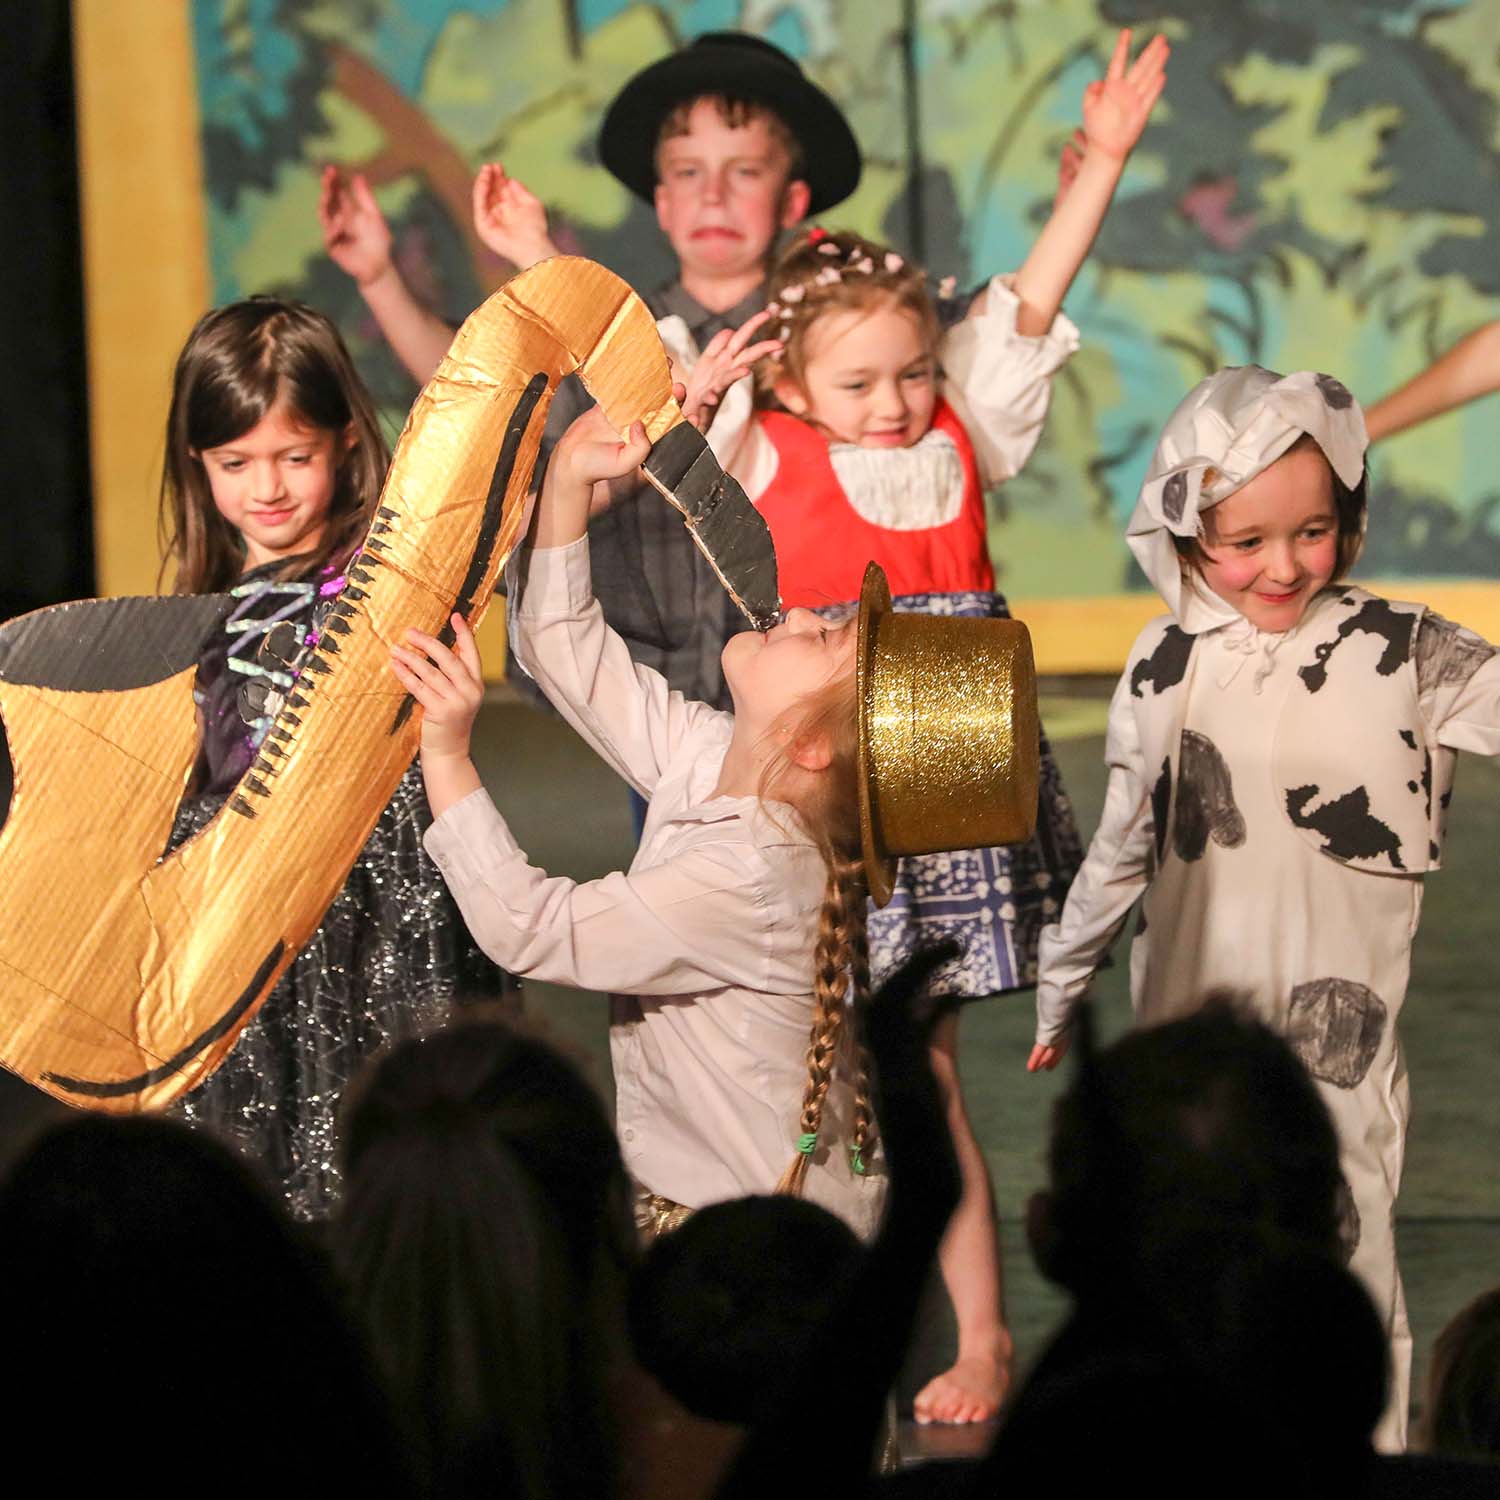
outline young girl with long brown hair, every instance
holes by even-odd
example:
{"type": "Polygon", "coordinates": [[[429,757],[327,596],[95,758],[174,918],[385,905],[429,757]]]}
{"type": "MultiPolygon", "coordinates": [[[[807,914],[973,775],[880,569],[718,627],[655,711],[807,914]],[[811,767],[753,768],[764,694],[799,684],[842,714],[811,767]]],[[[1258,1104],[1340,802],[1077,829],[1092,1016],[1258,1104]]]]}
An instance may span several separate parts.
{"type": "MultiPolygon", "coordinates": [[[[199,320],[178,360],[168,421],[160,516],[165,555],[178,593],[227,592],[233,601],[224,622],[202,646],[195,691],[202,730],[198,759],[171,836],[172,848],[204,829],[252,763],[321,632],[375,508],[389,456],[372,407],[335,327],[322,315],[298,303],[258,296],[211,312],[199,320]]],[[[263,1162],[299,1218],[322,1217],[337,1187],[333,1126],[340,1091],[359,1061],[392,1037],[441,1018],[459,985],[498,983],[475,964],[458,915],[420,841],[430,818],[415,767],[398,788],[324,922],[216,1072],[181,1104],[186,1119],[208,1126],[263,1162]]]]}

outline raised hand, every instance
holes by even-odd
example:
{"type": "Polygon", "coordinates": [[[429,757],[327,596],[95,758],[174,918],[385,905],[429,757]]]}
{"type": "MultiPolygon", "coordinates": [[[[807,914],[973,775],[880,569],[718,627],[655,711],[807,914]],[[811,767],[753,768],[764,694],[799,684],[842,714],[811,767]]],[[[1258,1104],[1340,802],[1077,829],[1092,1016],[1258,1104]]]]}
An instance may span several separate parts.
{"type": "Polygon", "coordinates": [[[622,478],[632,473],[649,455],[651,444],[642,422],[633,423],[625,441],[611,425],[601,409],[595,405],[585,412],[571,424],[558,441],[549,469],[556,468],[560,476],[585,485],[622,478]]]}
{"type": "Polygon", "coordinates": [[[701,431],[705,431],[724,392],[737,381],[749,374],[754,364],[763,357],[780,353],[784,346],[779,339],[753,341],[755,333],[772,318],[771,311],[761,311],[735,330],[722,330],[709,340],[696,364],[683,378],[685,393],[681,403],[684,415],[701,431]]]}
{"type": "Polygon", "coordinates": [[[480,656],[472,633],[462,616],[456,613],[450,619],[456,641],[451,649],[432,636],[412,628],[405,631],[405,643],[391,645],[392,669],[399,683],[422,706],[421,751],[425,765],[430,759],[466,760],[469,754],[472,725],[482,703],[484,691],[480,656]]]}
{"type": "Polygon", "coordinates": [[[473,221],[476,234],[489,249],[521,270],[561,252],[550,237],[546,207],[523,184],[508,175],[499,163],[488,163],[481,167],[474,180],[472,192],[473,221]]]}
{"type": "Polygon", "coordinates": [[[378,279],[392,268],[392,235],[388,224],[363,175],[355,174],[346,178],[339,168],[329,165],[322,172],[318,216],[327,252],[336,265],[363,287],[378,279]]]}
{"type": "Polygon", "coordinates": [[[1084,131],[1088,151],[1097,151],[1123,162],[1139,139],[1155,103],[1165,85],[1165,65],[1171,49],[1164,35],[1154,36],[1133,63],[1128,62],[1132,32],[1127,28],[1120,32],[1105,77],[1086,86],[1083,107],[1084,131]]]}

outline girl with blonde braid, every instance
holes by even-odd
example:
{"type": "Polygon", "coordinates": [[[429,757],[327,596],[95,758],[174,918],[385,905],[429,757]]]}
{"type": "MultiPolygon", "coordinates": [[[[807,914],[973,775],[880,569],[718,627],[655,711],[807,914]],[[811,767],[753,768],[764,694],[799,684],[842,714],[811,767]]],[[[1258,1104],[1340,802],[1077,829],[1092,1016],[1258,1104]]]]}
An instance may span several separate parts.
{"type": "MultiPolygon", "coordinates": [[[[797,236],[771,272],[767,312],[709,343],[688,378],[689,391],[766,350],[751,339],[776,341],[754,368],[757,414],[747,426],[738,414],[745,402],[726,402],[709,435],[716,452],[759,509],[774,536],[784,602],[833,610],[855,597],[869,559],[885,569],[898,609],[983,618],[1008,617],[990,556],[985,494],[1023,469],[1040,437],[1055,375],[1079,345],[1078,331],[1060,309],[1105,217],[1122,172],[1164,86],[1169,44],[1157,35],[1131,61],[1131,33],[1120,32],[1105,76],[1084,91],[1081,160],[1066,162],[1064,187],[1046,224],[1016,274],[993,277],[956,323],[941,314],[921,266],[852,232],[814,228],[797,236]]],[[[1034,987],[1040,931],[1058,916],[1082,857],[1081,842],[1059,772],[1044,739],[1039,814],[1034,835],[1020,844],[903,860],[891,904],[871,914],[869,939],[877,982],[925,944],[956,939],[963,953],[928,979],[929,992],[968,1001],[1034,987]]],[[[965,1177],[965,1197],[942,1249],[945,1276],[972,1295],[955,1305],[960,1359],[917,1395],[918,1420],[972,1421],[995,1415],[1009,1379],[1010,1339],[1004,1324],[998,1240],[987,1170],[958,1094],[956,1016],[939,1028],[937,1074],[944,1087],[965,1177]]]]}
{"type": "MultiPolygon", "coordinates": [[[[862,623],[833,624],[799,608],[769,632],[734,635],[722,655],[735,713],[684,700],[655,672],[634,664],[591,596],[586,526],[593,485],[632,473],[650,451],[639,425],[622,442],[598,411],[587,412],[561,437],[538,499],[530,545],[510,563],[511,639],[517,657],[563,716],[650,804],[631,869],[586,884],[549,876],[529,864],[482,785],[469,754],[471,726],[484,692],[475,642],[455,614],[453,649],[416,630],[392,650],[396,677],[424,708],[420,763],[436,820],[426,842],[481,947],[517,973],[612,994],[610,1034],[622,1155],[638,1187],[638,1224],[650,1235],[676,1226],[689,1212],[714,1202],[776,1190],[800,1193],[834,1211],[865,1238],[874,1230],[886,1183],[856,1019],[870,980],[864,928],[872,859],[884,889],[890,862],[861,807],[874,794],[862,780],[856,655],[873,637],[876,602],[862,604],[862,623]]],[[[975,736],[973,762],[984,802],[1035,803],[1033,771],[1015,799],[985,763],[988,746],[975,736]]],[[[966,660],[968,677],[986,684],[1010,680],[1002,662],[966,660]]],[[[964,622],[963,641],[983,652],[987,622],[964,622]]]]}

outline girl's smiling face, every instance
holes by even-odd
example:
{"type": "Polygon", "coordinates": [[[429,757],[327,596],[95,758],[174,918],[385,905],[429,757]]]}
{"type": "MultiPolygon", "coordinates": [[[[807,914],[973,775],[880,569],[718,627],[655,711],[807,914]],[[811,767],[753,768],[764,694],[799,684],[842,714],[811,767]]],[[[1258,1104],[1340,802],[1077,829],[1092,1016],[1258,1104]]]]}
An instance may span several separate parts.
{"type": "Polygon", "coordinates": [[[259,423],[236,439],[192,455],[202,463],[217,511],[239,532],[245,543],[247,568],[314,550],[321,540],[336,488],[338,466],[352,436],[301,424],[282,402],[278,402],[259,423]]]}
{"type": "Polygon", "coordinates": [[[910,447],[930,428],[937,399],[937,361],[916,315],[891,301],[869,308],[855,308],[829,313],[808,330],[808,351],[801,384],[786,376],[776,383],[775,393],[787,410],[823,428],[830,440],[874,448],[910,447]]]}
{"type": "Polygon", "coordinates": [[[1199,568],[1207,585],[1260,630],[1279,633],[1297,626],[1312,598],[1333,578],[1338,566],[1338,519],[1328,461],[1311,445],[1291,450],[1221,502],[1205,511],[1199,568]]]}

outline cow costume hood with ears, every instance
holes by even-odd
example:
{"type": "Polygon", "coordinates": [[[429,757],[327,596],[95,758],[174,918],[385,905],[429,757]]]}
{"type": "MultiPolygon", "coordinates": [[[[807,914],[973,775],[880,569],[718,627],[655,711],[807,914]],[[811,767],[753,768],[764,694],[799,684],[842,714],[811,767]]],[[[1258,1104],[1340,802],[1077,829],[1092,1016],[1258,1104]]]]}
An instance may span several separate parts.
{"type": "Polygon", "coordinates": [[[1350,392],[1332,376],[1306,371],[1283,376],[1254,365],[1223,369],[1198,384],[1174,410],[1163,430],[1127,530],[1127,542],[1140,565],[1186,632],[1196,634],[1238,621],[1243,616],[1208,587],[1194,569],[1184,569],[1172,537],[1202,537],[1204,511],[1227,498],[1279,458],[1305,433],[1315,440],[1340,480],[1352,490],[1362,477],[1368,440],[1363,412],[1350,392]]]}

